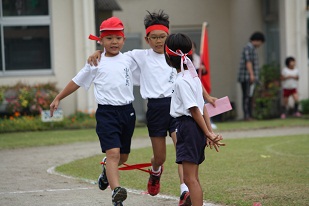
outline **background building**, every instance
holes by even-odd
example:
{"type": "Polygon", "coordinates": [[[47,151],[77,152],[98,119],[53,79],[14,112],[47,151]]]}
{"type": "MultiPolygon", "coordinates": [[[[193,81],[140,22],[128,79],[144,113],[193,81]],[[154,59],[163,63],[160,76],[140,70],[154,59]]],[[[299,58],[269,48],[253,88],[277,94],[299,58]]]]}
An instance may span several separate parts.
{"type": "MultiPolygon", "coordinates": [[[[202,22],[207,21],[209,25],[209,45],[212,81],[212,95],[218,97],[227,96],[235,103],[239,118],[242,117],[240,87],[236,79],[242,48],[248,41],[251,34],[256,31],[263,31],[266,36],[266,43],[259,51],[260,65],[275,62],[283,67],[285,57],[294,56],[301,74],[299,89],[300,99],[307,99],[309,95],[309,86],[307,24],[308,13],[306,0],[198,0],[191,1],[183,0],[142,0],[42,0],[38,1],[26,0],[0,0],[0,85],[12,85],[20,81],[32,84],[46,82],[56,82],[59,89],[63,88],[84,65],[87,58],[97,47],[94,41],[88,40],[88,35],[98,33],[98,27],[103,20],[114,15],[123,20],[127,39],[123,51],[136,48],[149,48],[144,40],[145,32],[143,20],[148,11],[156,11],[163,9],[170,17],[170,32],[183,32],[188,34],[199,47],[202,22]]],[[[60,103],[66,115],[78,110],[92,112],[96,107],[92,89],[87,92],[81,89],[60,103]]],[[[138,87],[135,91],[137,97],[134,103],[140,120],[144,120],[145,103],[138,94],[138,87]]]]}

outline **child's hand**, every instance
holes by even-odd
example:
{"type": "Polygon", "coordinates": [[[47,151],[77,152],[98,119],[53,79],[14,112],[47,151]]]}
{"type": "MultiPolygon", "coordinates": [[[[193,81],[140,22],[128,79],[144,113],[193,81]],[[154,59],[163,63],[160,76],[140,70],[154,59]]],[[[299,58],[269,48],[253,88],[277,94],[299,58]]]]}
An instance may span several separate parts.
{"type": "Polygon", "coordinates": [[[100,61],[101,56],[101,52],[102,51],[98,50],[90,56],[88,57],[87,62],[89,64],[92,66],[96,66],[98,65],[98,61],[100,61]]]}
{"type": "Polygon", "coordinates": [[[60,100],[59,102],[59,100],[55,98],[51,104],[50,105],[50,117],[53,117],[54,110],[55,112],[58,108],[60,100]]]}
{"type": "Polygon", "coordinates": [[[225,143],[222,143],[221,140],[223,140],[222,135],[218,134],[217,136],[216,134],[212,132],[208,137],[207,135],[207,143],[206,141],[207,146],[211,147],[210,148],[211,150],[213,146],[218,153],[219,151],[219,147],[221,146],[225,146],[225,143]]]}

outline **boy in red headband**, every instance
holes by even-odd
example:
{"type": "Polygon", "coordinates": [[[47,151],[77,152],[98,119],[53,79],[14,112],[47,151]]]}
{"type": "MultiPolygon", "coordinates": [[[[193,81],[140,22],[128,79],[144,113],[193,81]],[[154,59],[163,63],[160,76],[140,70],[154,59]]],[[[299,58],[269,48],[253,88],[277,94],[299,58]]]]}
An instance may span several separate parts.
{"type": "MultiPolygon", "coordinates": [[[[167,131],[172,138],[175,145],[176,143],[175,120],[170,115],[170,104],[175,78],[177,73],[176,69],[171,67],[166,63],[164,55],[164,44],[166,39],[169,34],[169,16],[162,11],[150,13],[145,16],[144,23],[146,31],[145,41],[146,41],[152,49],[135,49],[124,54],[129,56],[135,60],[140,70],[140,91],[142,98],[148,100],[146,117],[147,121],[148,132],[151,140],[153,151],[153,156],[151,159],[152,167],[151,169],[152,173],[148,181],[147,188],[150,195],[154,196],[158,194],[160,190],[160,178],[163,170],[162,168],[166,158],[166,141],[167,131]]],[[[187,186],[183,182],[181,165],[179,165],[178,171],[181,185],[180,184],[181,196],[178,204],[182,206],[191,205],[187,186]]],[[[102,51],[98,51],[88,58],[88,63],[96,65],[102,51]]],[[[205,99],[213,104],[216,98],[210,96],[205,92],[205,99]]]]}
{"type": "Polygon", "coordinates": [[[87,64],[82,69],[56,97],[50,106],[51,117],[58,107],[61,100],[75,91],[81,86],[87,89],[94,83],[94,90],[96,101],[98,104],[98,108],[96,112],[96,120],[97,122],[96,131],[99,138],[102,151],[107,156],[103,160],[103,171],[99,178],[99,187],[105,190],[109,184],[113,192],[112,193],[112,202],[114,206],[123,206],[122,202],[127,198],[127,192],[125,188],[120,187],[118,165],[127,161],[130,151],[131,142],[136,120],[135,111],[132,105],[134,99],[133,92],[133,72],[137,67],[133,59],[125,55],[120,52],[124,44],[125,39],[124,34],[124,28],[122,23],[117,17],[112,17],[102,22],[100,29],[100,37],[90,35],[89,38],[93,40],[99,41],[104,48],[104,52],[98,66],[95,67],[87,64]]]}
{"type": "Polygon", "coordinates": [[[197,206],[203,205],[203,194],[198,175],[199,164],[203,162],[205,158],[204,150],[207,144],[207,140],[212,142],[215,147],[224,146],[220,141],[222,137],[211,132],[210,125],[206,125],[203,114],[204,104],[202,86],[192,62],[192,43],[189,37],[183,34],[178,33],[176,34],[172,34],[166,39],[165,56],[167,63],[172,67],[176,68],[178,73],[175,81],[174,90],[171,101],[171,107],[170,114],[177,120],[177,132],[176,155],[176,163],[183,165],[183,177],[185,184],[189,187],[191,201],[192,205],[197,206]]]}

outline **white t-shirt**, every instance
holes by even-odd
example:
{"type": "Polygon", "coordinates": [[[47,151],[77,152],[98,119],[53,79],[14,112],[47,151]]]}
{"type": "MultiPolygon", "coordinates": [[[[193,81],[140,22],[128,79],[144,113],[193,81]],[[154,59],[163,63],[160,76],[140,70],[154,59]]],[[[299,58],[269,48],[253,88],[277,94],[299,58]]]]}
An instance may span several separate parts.
{"type": "Polygon", "coordinates": [[[189,108],[197,106],[199,109],[202,115],[203,115],[204,100],[203,98],[201,80],[197,77],[193,78],[188,70],[185,70],[182,74],[182,72],[178,73],[176,79],[174,89],[171,100],[170,115],[173,117],[187,116],[191,116],[191,114],[189,110],[189,108]]]}
{"type": "Polygon", "coordinates": [[[140,92],[143,99],[154,98],[159,98],[170,97],[171,95],[177,72],[175,68],[170,67],[166,62],[164,54],[159,54],[150,49],[142,50],[137,49],[124,53],[124,54],[129,56],[133,58],[137,64],[140,72],[140,92]]]}
{"type": "Polygon", "coordinates": [[[134,101],[133,90],[133,83],[137,82],[133,78],[133,72],[138,68],[134,60],[128,56],[120,53],[113,57],[107,57],[103,54],[99,63],[97,67],[87,64],[80,71],[72,80],[78,85],[88,90],[92,83],[94,83],[94,92],[95,98],[97,103],[103,105],[111,105],[116,106],[125,105],[130,103],[134,101]]]}
{"type": "MultiPolygon", "coordinates": [[[[282,82],[282,87],[285,89],[294,89],[298,87],[298,80],[294,79],[290,79],[292,78],[288,79],[287,79],[283,81],[282,82]]],[[[290,76],[299,76],[299,72],[297,68],[291,69],[290,69],[286,67],[282,70],[281,75],[285,77],[290,76]]]]}

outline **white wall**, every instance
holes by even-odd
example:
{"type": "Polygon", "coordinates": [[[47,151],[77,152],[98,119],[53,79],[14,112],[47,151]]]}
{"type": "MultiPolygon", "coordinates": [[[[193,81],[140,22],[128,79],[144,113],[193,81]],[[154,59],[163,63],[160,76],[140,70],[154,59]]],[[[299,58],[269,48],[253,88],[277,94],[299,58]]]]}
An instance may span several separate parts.
{"type": "MultiPolygon", "coordinates": [[[[238,120],[243,118],[242,103],[242,94],[240,85],[237,81],[237,76],[241,55],[242,49],[249,41],[250,36],[256,31],[264,32],[263,23],[262,8],[261,1],[235,0],[231,0],[230,17],[230,40],[231,48],[230,53],[232,61],[231,68],[231,72],[226,74],[226,79],[230,79],[230,87],[231,99],[236,102],[236,107],[238,120]]],[[[259,61],[260,67],[264,64],[264,46],[258,49],[259,61]]]]}

